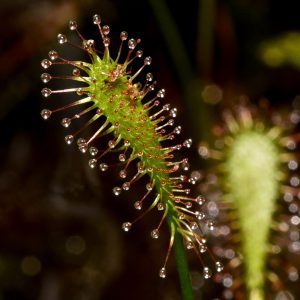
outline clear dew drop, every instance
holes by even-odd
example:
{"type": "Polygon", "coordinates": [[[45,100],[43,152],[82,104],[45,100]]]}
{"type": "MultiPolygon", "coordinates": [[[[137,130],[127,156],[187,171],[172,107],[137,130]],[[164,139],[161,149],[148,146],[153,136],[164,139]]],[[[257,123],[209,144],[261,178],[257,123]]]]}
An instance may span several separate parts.
{"type": "Polygon", "coordinates": [[[119,196],[121,193],[122,189],[119,187],[114,187],[113,189],[113,193],[115,196],[119,196]]]}
{"type": "Polygon", "coordinates": [[[89,167],[91,168],[95,168],[97,164],[97,160],[95,159],[90,159],[88,163],[89,167]]]}
{"type": "Polygon", "coordinates": [[[144,60],[144,64],[147,65],[151,65],[152,59],[150,56],[147,56],[144,60]]]}
{"type": "Polygon", "coordinates": [[[177,115],[177,108],[173,108],[173,110],[172,108],[169,114],[171,117],[175,118],[177,115]]]}
{"type": "Polygon", "coordinates": [[[167,275],[166,268],[164,267],[160,269],[159,273],[159,277],[162,278],[166,278],[167,275]]]}
{"type": "Polygon", "coordinates": [[[96,24],[96,25],[101,23],[101,19],[99,15],[97,14],[96,13],[93,17],[93,23],[96,24]]]}
{"type": "Polygon", "coordinates": [[[209,279],[212,275],[212,274],[211,270],[207,267],[204,267],[203,272],[203,276],[205,279],[209,279]]]}
{"type": "Polygon", "coordinates": [[[41,81],[44,83],[48,83],[51,79],[51,75],[47,73],[43,73],[42,75],[41,73],[41,81]]]}
{"type": "Polygon", "coordinates": [[[126,170],[121,170],[119,174],[120,177],[124,179],[127,177],[127,173],[126,170]]]}
{"type": "Polygon", "coordinates": [[[57,38],[59,44],[63,44],[67,42],[67,37],[63,34],[59,34],[58,33],[57,38]]]}
{"type": "Polygon", "coordinates": [[[221,262],[217,261],[216,260],[215,265],[217,272],[221,272],[224,268],[221,262]]]}
{"type": "Polygon", "coordinates": [[[69,145],[73,142],[74,138],[73,135],[68,135],[66,136],[65,137],[65,142],[69,145]]]}
{"type": "Polygon", "coordinates": [[[126,232],[127,232],[131,229],[132,223],[128,222],[126,222],[122,224],[122,229],[126,232]]]}
{"type": "Polygon", "coordinates": [[[154,239],[158,239],[159,237],[159,233],[158,229],[155,229],[151,231],[151,237],[154,239]]]}
{"type": "Polygon", "coordinates": [[[128,43],[128,47],[130,50],[134,50],[135,46],[136,48],[137,43],[135,39],[129,39],[128,43]]]}
{"type": "Polygon", "coordinates": [[[202,205],[204,204],[206,199],[201,195],[197,196],[195,200],[197,204],[202,205]]]}
{"type": "Polygon", "coordinates": [[[165,96],[165,89],[162,89],[157,92],[157,97],[162,98],[166,97],[165,96]]]}
{"type": "Polygon", "coordinates": [[[120,37],[121,41],[126,41],[128,37],[128,33],[126,31],[122,31],[120,34],[120,37]]]}
{"type": "Polygon", "coordinates": [[[41,112],[41,115],[44,120],[46,120],[50,118],[52,112],[51,111],[47,109],[43,109],[41,112]]]}
{"type": "Polygon", "coordinates": [[[134,204],[134,208],[138,210],[141,210],[142,208],[142,202],[140,201],[136,201],[134,204]]]}
{"type": "Polygon", "coordinates": [[[125,184],[124,182],[122,186],[123,190],[128,191],[130,188],[130,183],[129,182],[125,182],[125,184]]]}
{"type": "Polygon", "coordinates": [[[183,146],[187,148],[190,148],[192,144],[192,139],[188,139],[183,142],[183,146]]]}
{"type": "Polygon", "coordinates": [[[48,88],[44,88],[41,90],[41,94],[45,97],[49,97],[51,95],[52,91],[48,88]]]}
{"type": "Polygon", "coordinates": [[[74,21],[70,20],[69,23],[69,29],[72,30],[72,31],[77,29],[77,25],[76,21],[74,21]]]}
{"type": "Polygon", "coordinates": [[[98,152],[98,149],[95,147],[93,146],[89,148],[89,152],[91,156],[95,156],[98,152]]]}
{"type": "Polygon", "coordinates": [[[44,59],[41,61],[41,65],[44,69],[48,69],[51,65],[52,64],[51,61],[47,60],[49,59],[44,59]]]}
{"type": "Polygon", "coordinates": [[[99,167],[102,172],[107,171],[108,167],[109,166],[105,163],[100,163],[99,167]]]}
{"type": "Polygon", "coordinates": [[[61,125],[66,128],[68,128],[69,127],[71,123],[71,119],[69,118],[63,118],[61,121],[61,125]]]}

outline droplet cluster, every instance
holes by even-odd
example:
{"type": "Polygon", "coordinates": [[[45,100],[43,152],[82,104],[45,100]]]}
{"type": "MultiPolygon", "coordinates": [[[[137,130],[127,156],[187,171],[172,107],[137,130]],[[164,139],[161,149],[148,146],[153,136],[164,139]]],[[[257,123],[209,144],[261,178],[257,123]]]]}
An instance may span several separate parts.
{"type": "MultiPolygon", "coordinates": [[[[76,114],[62,118],[61,124],[67,131],[73,123],[84,115],[92,115],[83,128],[73,133],[68,133],[65,137],[66,144],[76,144],[80,152],[89,156],[88,165],[93,169],[99,169],[103,172],[107,171],[111,166],[105,161],[106,155],[113,152],[118,154],[118,163],[122,165],[118,175],[122,181],[121,185],[113,187],[113,195],[118,196],[124,192],[131,190],[132,186],[142,177],[147,176],[148,180],[145,193],[134,205],[135,210],[141,211],[141,215],[135,220],[122,223],[122,229],[127,232],[131,230],[135,222],[155,208],[161,213],[161,222],[151,231],[150,236],[154,239],[159,239],[161,227],[167,217],[171,226],[171,235],[166,257],[162,268],[159,273],[159,277],[166,278],[166,265],[173,243],[176,232],[181,234],[189,250],[193,248],[200,257],[207,249],[206,242],[202,232],[203,225],[213,231],[214,225],[201,210],[205,200],[201,194],[195,197],[190,195],[189,185],[197,183],[197,176],[190,177],[180,174],[189,170],[189,163],[187,158],[182,159],[178,153],[183,148],[190,148],[193,140],[187,139],[178,143],[173,142],[181,134],[181,126],[175,126],[175,119],[177,115],[177,109],[168,104],[163,103],[166,93],[165,89],[157,89],[152,72],[147,72],[144,85],[136,81],[138,75],[152,64],[152,58],[148,56],[143,57],[143,51],[138,49],[141,39],[128,38],[127,32],[121,32],[119,50],[115,60],[110,55],[110,26],[102,25],[100,16],[96,15],[92,19],[99,31],[103,48],[99,51],[96,48],[97,40],[85,39],[78,29],[77,22],[69,21],[69,30],[76,32],[81,41],[76,47],[87,53],[90,58],[90,62],[74,61],[61,57],[56,50],[50,51],[47,59],[42,60],[41,65],[44,69],[51,69],[51,65],[67,65],[71,67],[71,74],[62,76],[45,73],[41,75],[42,82],[46,84],[54,80],[68,80],[82,85],[56,90],[45,87],[41,92],[46,99],[54,94],[70,93],[82,97],[62,107],[52,109],[46,108],[42,110],[41,115],[43,119],[48,120],[52,114],[75,107],[85,107],[76,114]],[[84,130],[96,121],[100,123],[97,130],[88,137],[84,130]],[[138,60],[141,66],[134,72],[132,62],[138,60]],[[129,166],[135,166],[136,172],[133,176],[129,175],[129,166]],[[110,138],[106,145],[99,140],[103,135],[110,138]],[[124,55],[124,47],[128,47],[125,59],[121,60],[124,55]],[[104,54],[99,57],[99,52],[104,54]]],[[[64,34],[58,34],[57,38],[59,45],[66,45],[75,46],[64,34]]],[[[203,276],[208,279],[211,275],[211,270],[204,266],[203,276]]],[[[216,265],[216,271],[222,271],[220,265],[216,265]]]]}

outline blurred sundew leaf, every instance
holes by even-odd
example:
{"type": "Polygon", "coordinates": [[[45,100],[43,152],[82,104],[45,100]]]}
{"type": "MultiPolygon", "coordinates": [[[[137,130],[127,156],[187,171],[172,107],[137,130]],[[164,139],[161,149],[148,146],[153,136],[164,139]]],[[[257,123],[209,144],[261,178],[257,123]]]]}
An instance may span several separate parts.
{"type": "Polygon", "coordinates": [[[259,49],[259,55],[261,60],[267,65],[271,67],[278,67],[282,66],[287,65],[291,66],[297,69],[300,69],[300,32],[288,32],[274,39],[269,40],[262,43],[259,49]]]}

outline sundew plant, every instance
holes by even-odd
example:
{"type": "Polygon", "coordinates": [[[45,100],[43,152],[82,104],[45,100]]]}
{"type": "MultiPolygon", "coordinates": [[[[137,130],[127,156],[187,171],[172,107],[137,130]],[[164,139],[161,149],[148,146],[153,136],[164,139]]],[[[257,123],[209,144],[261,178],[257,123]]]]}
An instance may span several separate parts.
{"type": "Polygon", "coordinates": [[[211,215],[219,215],[219,225],[214,233],[222,243],[215,246],[215,254],[229,260],[222,278],[218,278],[226,288],[223,296],[227,299],[233,299],[242,293],[247,299],[253,300],[272,299],[277,295],[275,299],[294,299],[287,287],[298,280],[298,269],[287,260],[288,255],[299,254],[299,225],[300,221],[298,206],[299,194],[298,155],[296,151],[300,133],[293,133],[295,126],[299,121],[299,112],[294,111],[286,117],[276,113],[268,114],[269,120],[265,116],[261,117],[256,109],[245,104],[236,106],[235,110],[224,110],[223,115],[223,124],[214,128],[215,140],[214,147],[209,147],[203,142],[199,148],[199,153],[204,159],[213,158],[214,162],[211,173],[201,185],[201,190],[206,192],[211,200],[208,206],[211,215]]]}
{"type": "Polygon", "coordinates": [[[122,183],[112,188],[114,196],[134,189],[142,177],[148,177],[144,195],[132,205],[141,213],[136,219],[123,222],[122,229],[126,232],[130,231],[143,216],[156,209],[161,216],[159,223],[155,225],[150,234],[153,239],[158,239],[164,221],[168,224],[170,234],[169,245],[159,273],[160,278],[167,278],[167,262],[173,247],[174,249],[182,290],[182,299],[194,299],[185,256],[185,249],[193,249],[200,260],[199,268],[202,268],[203,278],[210,278],[214,271],[221,272],[223,268],[221,262],[216,261],[206,245],[206,239],[203,232],[214,229],[214,223],[206,217],[201,208],[205,200],[202,195],[194,195],[189,187],[196,182],[196,178],[181,174],[189,169],[188,159],[180,156],[181,148],[191,148],[192,139],[181,140],[181,126],[175,124],[177,109],[170,106],[165,99],[166,90],[158,88],[153,75],[148,71],[152,60],[150,56],[144,56],[140,47],[141,39],[128,38],[127,32],[123,31],[120,35],[120,45],[115,58],[110,55],[110,26],[102,25],[99,15],[94,15],[93,22],[99,32],[98,40],[86,38],[81,34],[75,21],[69,21],[69,29],[76,33],[79,43],[71,41],[64,33],[57,36],[59,45],[66,45],[83,51],[86,55],[86,60],[72,60],[62,57],[59,50],[50,50],[48,59],[42,60],[41,66],[48,71],[54,66],[69,66],[69,73],[63,75],[49,72],[41,75],[42,82],[50,85],[43,88],[41,93],[47,99],[59,94],[71,94],[73,99],[63,106],[56,106],[49,103],[41,112],[42,119],[48,120],[53,114],[66,112],[61,121],[61,125],[68,130],[72,124],[83,119],[87,120],[83,126],[66,134],[65,141],[67,145],[76,145],[81,152],[89,157],[88,163],[90,168],[104,171],[117,168],[114,164],[107,163],[107,156],[115,155],[120,166],[119,173],[122,183]],[[50,86],[54,80],[70,86],[59,89],[50,86]],[[202,257],[207,251],[209,263],[202,257]],[[135,173],[131,175],[130,169],[135,167],[135,173]]]}

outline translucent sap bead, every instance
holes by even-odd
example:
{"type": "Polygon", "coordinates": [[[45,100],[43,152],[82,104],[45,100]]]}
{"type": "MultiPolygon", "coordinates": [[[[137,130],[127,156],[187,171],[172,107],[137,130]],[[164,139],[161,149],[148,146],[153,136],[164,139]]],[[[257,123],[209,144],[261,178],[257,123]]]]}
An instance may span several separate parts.
{"type": "Polygon", "coordinates": [[[51,60],[53,61],[57,59],[58,58],[58,54],[57,51],[53,50],[49,51],[48,55],[51,60]]]}
{"type": "Polygon", "coordinates": [[[122,189],[119,187],[114,187],[113,189],[113,193],[115,196],[119,196],[121,193],[122,189]]]}
{"type": "Polygon", "coordinates": [[[47,109],[43,109],[41,112],[41,115],[44,120],[46,120],[50,118],[52,112],[51,111],[47,109]]]}
{"type": "Polygon", "coordinates": [[[174,133],[176,134],[180,134],[181,132],[181,128],[182,130],[181,126],[177,126],[176,128],[175,126],[174,133]]]}
{"type": "Polygon", "coordinates": [[[120,34],[120,38],[122,42],[123,41],[127,40],[128,36],[128,33],[126,31],[122,31],[120,34]]]}
{"type": "Polygon", "coordinates": [[[90,168],[95,168],[97,164],[97,160],[95,159],[90,159],[88,163],[90,168]]]}
{"type": "Polygon", "coordinates": [[[137,43],[135,39],[130,39],[128,42],[128,47],[130,50],[134,50],[135,46],[136,48],[137,43]]]}
{"type": "Polygon", "coordinates": [[[57,36],[58,42],[59,44],[63,44],[67,42],[67,37],[63,34],[58,34],[57,36]]]}
{"type": "Polygon", "coordinates": [[[77,141],[77,145],[79,146],[81,144],[86,143],[86,140],[82,138],[79,138],[77,141]]]}
{"type": "Polygon", "coordinates": [[[124,154],[120,154],[119,157],[119,161],[124,162],[126,160],[126,156],[124,154]]]}
{"type": "Polygon", "coordinates": [[[104,163],[101,163],[99,166],[99,167],[102,172],[107,171],[108,167],[108,165],[104,163]]]}
{"type": "Polygon", "coordinates": [[[143,54],[143,51],[142,50],[138,50],[136,53],[136,56],[139,58],[141,58],[143,54]]]}
{"type": "Polygon", "coordinates": [[[187,241],[186,244],[186,248],[189,250],[194,248],[194,246],[192,242],[191,241],[187,241]]]}
{"type": "Polygon", "coordinates": [[[71,123],[71,119],[69,118],[63,118],[61,121],[61,125],[66,128],[68,128],[69,127],[71,123]]]}
{"type": "Polygon", "coordinates": [[[170,110],[170,104],[166,104],[163,106],[163,110],[168,111],[170,110]]]}
{"type": "Polygon", "coordinates": [[[187,201],[185,205],[187,209],[191,208],[192,206],[192,204],[189,200],[188,203],[187,201]]]}
{"type": "Polygon", "coordinates": [[[106,37],[106,38],[103,39],[103,43],[105,47],[108,47],[110,44],[110,39],[106,37]]]}
{"type": "Polygon", "coordinates": [[[69,29],[72,30],[72,31],[77,29],[77,25],[76,21],[74,21],[70,20],[69,23],[69,29]]]}
{"type": "Polygon", "coordinates": [[[80,70],[78,68],[74,68],[72,72],[73,76],[79,77],[80,75],[80,70]]]}
{"type": "Polygon", "coordinates": [[[157,92],[157,97],[162,98],[166,97],[165,96],[165,89],[162,89],[157,92]]]}
{"type": "Polygon", "coordinates": [[[177,108],[173,108],[173,110],[172,108],[169,114],[171,117],[175,118],[177,115],[177,108]]]}
{"type": "Polygon", "coordinates": [[[52,64],[51,61],[47,60],[49,59],[45,59],[41,61],[41,65],[44,69],[48,69],[51,65],[52,64]]]}
{"type": "Polygon", "coordinates": [[[197,204],[202,205],[205,203],[205,199],[202,195],[198,195],[200,196],[197,196],[195,200],[197,204]]]}
{"type": "Polygon", "coordinates": [[[125,182],[125,184],[124,182],[122,186],[123,190],[128,191],[130,188],[130,183],[129,182],[125,182]]]}
{"type": "Polygon", "coordinates": [[[153,74],[151,73],[147,73],[146,76],[146,81],[151,82],[153,79],[153,74]]]}
{"type": "Polygon", "coordinates": [[[104,35],[108,35],[110,31],[110,27],[108,25],[104,25],[102,28],[102,31],[104,35]]]}
{"type": "Polygon", "coordinates": [[[68,135],[66,136],[65,137],[65,142],[69,145],[73,142],[74,138],[73,135],[68,135]]]}
{"type": "Polygon", "coordinates": [[[142,202],[140,201],[136,201],[134,204],[135,209],[140,210],[142,209],[142,202]]]}
{"type": "Polygon", "coordinates": [[[48,88],[44,88],[41,90],[41,94],[45,97],[49,97],[51,95],[52,91],[48,88]]]}
{"type": "Polygon", "coordinates": [[[157,206],[158,211],[160,211],[164,210],[164,205],[162,203],[158,203],[157,206]]]}
{"type": "Polygon", "coordinates": [[[205,253],[207,250],[207,246],[203,244],[199,246],[199,249],[200,253],[205,253]]]}
{"type": "Polygon", "coordinates": [[[197,219],[199,220],[203,220],[205,218],[205,214],[202,212],[196,211],[195,214],[197,219]]]}
{"type": "Polygon", "coordinates": [[[127,177],[127,173],[126,170],[121,170],[119,174],[120,177],[124,179],[125,178],[127,177]]]}
{"type": "Polygon", "coordinates": [[[207,220],[207,225],[208,229],[212,231],[213,229],[214,231],[214,222],[210,220],[208,222],[207,220]]]}
{"type": "Polygon", "coordinates": [[[100,24],[101,23],[101,19],[99,15],[97,14],[96,13],[93,17],[93,23],[96,24],[100,24]]]}
{"type": "Polygon", "coordinates": [[[41,73],[41,81],[44,83],[48,83],[51,79],[51,75],[47,73],[43,73],[42,75],[41,73]]]}
{"type": "Polygon", "coordinates": [[[128,232],[131,228],[132,224],[130,222],[126,222],[122,224],[122,229],[126,232],[128,232]]]}
{"type": "Polygon", "coordinates": [[[86,143],[81,143],[78,148],[80,152],[85,153],[86,153],[86,152],[88,149],[88,144],[86,143]]]}
{"type": "Polygon", "coordinates": [[[196,222],[192,222],[191,225],[191,229],[194,230],[198,229],[198,224],[196,222]]]}
{"type": "Polygon", "coordinates": [[[216,262],[215,264],[217,272],[221,272],[223,269],[224,268],[221,262],[217,261],[216,262]]]}
{"type": "Polygon", "coordinates": [[[151,237],[154,239],[158,239],[159,237],[159,233],[158,229],[155,229],[151,231],[151,237]]]}
{"type": "Polygon", "coordinates": [[[183,146],[187,148],[190,148],[192,144],[192,139],[188,139],[183,142],[183,146]]]}
{"type": "Polygon", "coordinates": [[[207,267],[204,267],[203,272],[203,276],[205,279],[209,279],[210,278],[212,274],[211,270],[207,267]]]}
{"type": "Polygon", "coordinates": [[[98,153],[98,149],[95,147],[90,147],[89,150],[90,155],[93,156],[94,156],[98,153]]]}
{"type": "Polygon", "coordinates": [[[189,164],[187,160],[185,160],[182,164],[182,168],[184,171],[188,171],[189,169],[189,164]]]}
{"type": "Polygon", "coordinates": [[[152,58],[149,56],[144,59],[144,64],[146,65],[150,65],[152,61],[152,58]]]}
{"type": "Polygon", "coordinates": [[[159,277],[164,278],[166,278],[167,273],[166,272],[166,268],[164,267],[160,269],[159,273],[159,277]]]}

